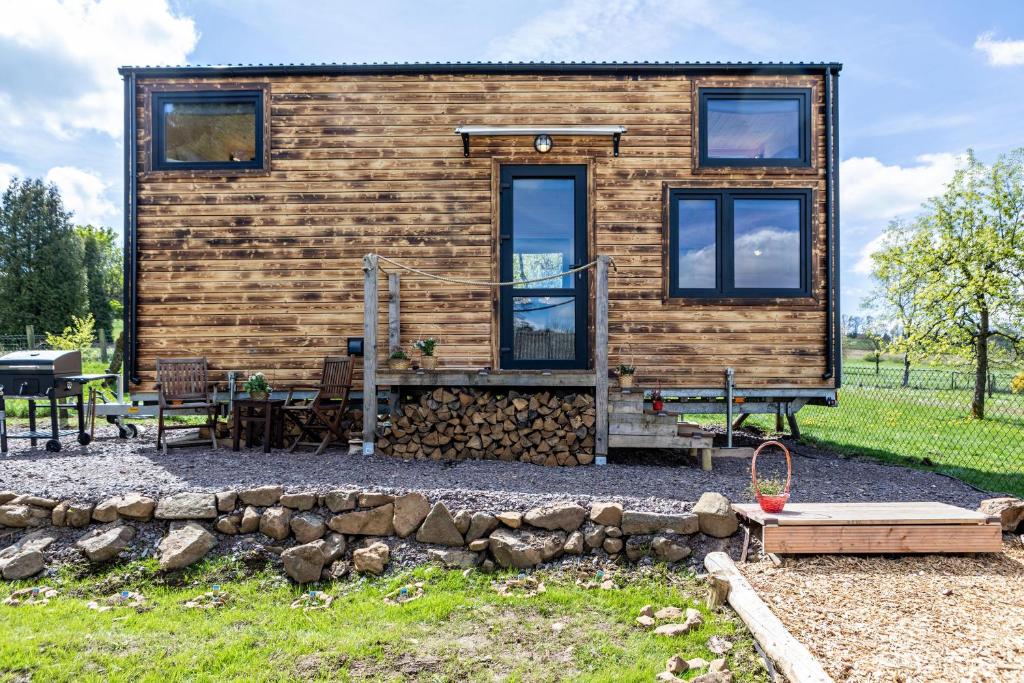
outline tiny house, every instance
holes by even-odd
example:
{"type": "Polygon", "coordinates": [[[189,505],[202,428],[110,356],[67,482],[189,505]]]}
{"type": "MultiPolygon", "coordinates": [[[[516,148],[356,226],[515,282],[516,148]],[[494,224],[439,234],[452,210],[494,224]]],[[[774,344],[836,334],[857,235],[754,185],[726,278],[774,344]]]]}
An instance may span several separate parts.
{"type": "Polygon", "coordinates": [[[550,392],[573,387],[596,399],[596,455],[610,447],[677,442],[645,438],[642,428],[615,433],[615,406],[629,403],[616,393],[615,366],[636,366],[637,387],[688,400],[687,412],[772,412],[792,416],[803,404],[834,402],[839,376],[837,110],[838,63],[544,63],[123,67],[125,106],[126,373],[137,395],[153,390],[156,357],[205,355],[215,372],[263,370],[278,387],[314,381],[325,355],[344,353],[350,339],[367,342],[355,389],[364,389],[364,440],[374,440],[378,397],[405,387],[515,387],[550,392]],[[427,337],[439,339],[437,370],[395,374],[384,370],[389,348],[427,337]]]}

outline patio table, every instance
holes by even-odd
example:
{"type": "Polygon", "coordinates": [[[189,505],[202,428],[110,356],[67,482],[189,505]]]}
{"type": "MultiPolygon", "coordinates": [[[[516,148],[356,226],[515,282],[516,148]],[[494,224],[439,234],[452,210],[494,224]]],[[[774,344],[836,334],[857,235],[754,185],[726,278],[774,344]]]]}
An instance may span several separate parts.
{"type": "Polygon", "coordinates": [[[246,447],[251,448],[255,442],[257,426],[262,425],[263,431],[262,440],[263,452],[268,453],[272,447],[283,448],[283,407],[285,403],[285,399],[268,399],[264,400],[244,399],[234,399],[232,413],[232,450],[237,452],[240,448],[241,435],[244,427],[246,435],[246,447]]]}

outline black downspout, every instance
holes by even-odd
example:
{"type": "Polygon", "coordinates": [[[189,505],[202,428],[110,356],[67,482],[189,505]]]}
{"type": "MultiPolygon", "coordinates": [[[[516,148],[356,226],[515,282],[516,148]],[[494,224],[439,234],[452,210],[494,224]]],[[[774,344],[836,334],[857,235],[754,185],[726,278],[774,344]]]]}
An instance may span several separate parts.
{"type": "Polygon", "coordinates": [[[136,195],[136,174],[137,152],[135,105],[136,91],[135,73],[125,74],[124,151],[124,278],[123,294],[124,298],[123,317],[124,340],[123,349],[125,385],[138,384],[140,380],[137,370],[137,241],[136,226],[137,218],[136,195]]]}
{"type": "Polygon", "coordinates": [[[833,223],[833,256],[835,268],[833,275],[833,286],[835,293],[833,317],[834,333],[834,353],[833,368],[835,375],[835,388],[840,389],[842,381],[842,343],[840,284],[840,233],[841,229],[839,188],[840,184],[840,172],[838,160],[839,154],[839,105],[838,82],[839,73],[837,69],[832,76],[833,87],[832,108],[832,124],[834,151],[833,156],[833,166],[831,170],[833,177],[832,185],[834,194],[831,207],[831,215],[833,223]]]}
{"type": "Polygon", "coordinates": [[[834,231],[833,218],[833,190],[834,168],[833,141],[833,110],[832,91],[834,83],[831,67],[826,67],[824,83],[825,134],[826,158],[826,233],[825,246],[826,268],[825,272],[826,312],[826,369],[821,378],[828,380],[835,376],[835,350],[836,343],[833,320],[834,309],[833,276],[834,269],[832,244],[834,231]]]}

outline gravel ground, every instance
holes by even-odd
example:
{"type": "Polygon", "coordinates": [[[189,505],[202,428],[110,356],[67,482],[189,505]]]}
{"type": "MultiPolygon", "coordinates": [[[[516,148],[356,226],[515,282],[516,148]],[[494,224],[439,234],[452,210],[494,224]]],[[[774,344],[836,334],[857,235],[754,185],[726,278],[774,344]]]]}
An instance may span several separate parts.
{"type": "MultiPolygon", "coordinates": [[[[554,500],[615,500],[633,509],[680,511],[706,491],[719,491],[735,501],[748,500],[749,459],[716,459],[713,472],[703,472],[684,456],[655,451],[619,454],[605,467],[554,468],[494,461],[467,461],[449,464],[429,461],[406,462],[392,457],[349,455],[337,447],[318,457],[308,452],[244,450],[236,453],[227,448],[172,448],[166,457],[155,449],[155,427],[141,427],[139,439],[117,440],[115,428],[97,425],[97,440],[85,448],[66,438],[61,453],[50,453],[23,440],[12,440],[10,453],[0,457],[0,489],[65,498],[96,499],[131,491],[159,494],[182,491],[214,491],[267,484],[282,484],[291,489],[314,490],[354,487],[392,492],[414,489],[455,509],[466,507],[494,510],[523,509],[554,500]]],[[[794,453],[793,501],[940,501],[974,508],[987,495],[942,475],[883,464],[866,458],[848,458],[806,446],[789,444],[794,453]]]]}

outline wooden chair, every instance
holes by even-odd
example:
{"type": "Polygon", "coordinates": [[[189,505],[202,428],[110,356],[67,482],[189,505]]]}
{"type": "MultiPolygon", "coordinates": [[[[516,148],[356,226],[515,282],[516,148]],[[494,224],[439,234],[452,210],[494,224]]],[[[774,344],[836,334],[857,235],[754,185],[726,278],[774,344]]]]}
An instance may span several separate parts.
{"type": "Polygon", "coordinates": [[[300,432],[289,449],[291,453],[299,446],[317,446],[315,454],[320,455],[334,438],[343,442],[345,438],[341,424],[348,409],[347,405],[352,384],[354,360],[352,356],[325,357],[320,384],[307,387],[297,386],[290,389],[283,408],[285,418],[297,426],[300,432]],[[297,402],[293,396],[293,392],[299,389],[309,389],[317,391],[313,398],[303,403],[297,402]]]}
{"type": "MultiPolygon", "coordinates": [[[[165,425],[165,413],[186,412],[193,415],[196,411],[204,411],[207,417],[205,425],[210,430],[210,442],[213,448],[217,448],[216,433],[218,408],[215,384],[209,381],[206,358],[192,358],[162,359],[158,358],[156,362],[158,401],[158,423],[157,448],[167,454],[168,447],[165,432],[173,430],[196,429],[195,425],[165,425]]],[[[179,445],[194,445],[203,441],[190,441],[179,445]]]]}

